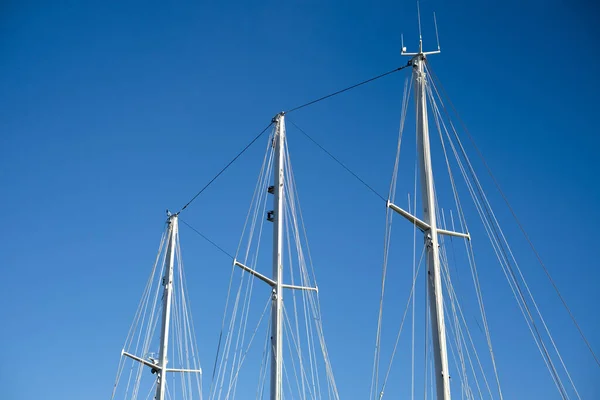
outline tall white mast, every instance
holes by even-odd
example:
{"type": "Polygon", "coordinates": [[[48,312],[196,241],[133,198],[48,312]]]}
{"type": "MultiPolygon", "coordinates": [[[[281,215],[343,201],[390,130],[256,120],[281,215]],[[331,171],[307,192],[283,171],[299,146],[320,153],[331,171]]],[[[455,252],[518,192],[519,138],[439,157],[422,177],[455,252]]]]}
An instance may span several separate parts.
{"type": "Polygon", "coordinates": [[[159,362],[157,370],[157,386],[155,400],[165,400],[166,386],[167,359],[169,340],[169,333],[173,283],[173,274],[176,238],[178,233],[178,215],[174,214],[169,216],[169,223],[168,246],[167,248],[165,274],[162,283],[164,287],[163,298],[163,311],[161,329],[160,347],[159,356],[159,362]]]}
{"type": "Polygon", "coordinates": [[[413,77],[414,81],[417,121],[417,139],[422,200],[424,222],[428,224],[430,228],[425,233],[425,239],[427,251],[427,275],[432,334],[436,376],[437,399],[450,400],[450,393],[448,363],[441,277],[435,197],[431,160],[429,135],[427,114],[426,77],[424,69],[425,57],[421,45],[419,54],[413,58],[413,77]]]}
{"type": "Polygon", "coordinates": [[[275,148],[274,189],[273,238],[273,279],[275,283],[272,294],[272,309],[271,338],[272,342],[271,363],[271,400],[282,400],[282,302],[283,298],[282,281],[283,270],[282,261],[283,229],[284,174],[285,117],[282,112],[275,117],[276,127],[276,132],[273,139],[273,144],[275,148]]]}
{"type": "Polygon", "coordinates": [[[437,400],[451,400],[451,396],[444,315],[440,264],[438,235],[443,234],[471,239],[468,234],[445,230],[437,227],[436,214],[436,207],[431,159],[427,111],[427,79],[425,71],[426,56],[440,52],[438,43],[438,50],[429,52],[423,52],[422,40],[420,36],[418,53],[407,53],[406,48],[402,46],[402,55],[412,56],[413,77],[415,90],[417,143],[418,148],[419,170],[422,198],[423,214],[423,221],[389,201],[387,206],[414,224],[423,232],[427,251],[427,276],[432,336],[434,351],[434,362],[437,400]]]}

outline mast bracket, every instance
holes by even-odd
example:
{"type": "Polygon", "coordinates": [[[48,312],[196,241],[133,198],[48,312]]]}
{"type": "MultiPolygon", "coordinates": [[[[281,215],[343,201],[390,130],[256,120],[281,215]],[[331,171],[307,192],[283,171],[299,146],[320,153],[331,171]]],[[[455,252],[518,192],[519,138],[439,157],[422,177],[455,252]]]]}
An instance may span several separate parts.
{"type": "Polygon", "coordinates": [[[153,373],[155,373],[155,371],[162,371],[163,368],[159,365],[157,363],[146,360],[129,353],[124,350],[122,350],[121,354],[136,361],[149,367],[152,369],[153,373]]]}
{"type": "Polygon", "coordinates": [[[197,373],[202,374],[202,369],[185,369],[173,368],[170,368],[166,369],[166,372],[171,372],[190,373],[197,373]]]}
{"type": "Polygon", "coordinates": [[[399,207],[392,203],[388,199],[387,203],[387,207],[398,213],[422,231],[424,232],[430,229],[430,225],[425,222],[414,216],[408,212],[399,207]]]}
{"type": "Polygon", "coordinates": [[[255,276],[268,284],[273,287],[277,285],[275,281],[271,279],[251,268],[241,263],[236,260],[234,260],[234,265],[237,266],[255,276]]]}
{"type": "MultiPolygon", "coordinates": [[[[387,207],[391,209],[399,214],[412,223],[423,232],[431,230],[430,225],[413,215],[392,203],[388,199],[387,203],[387,207]]],[[[436,231],[439,234],[458,237],[465,238],[470,241],[470,233],[462,233],[438,228],[436,231]]]]}
{"type": "Polygon", "coordinates": [[[439,229],[438,227],[437,231],[440,235],[441,234],[449,236],[452,236],[464,238],[470,241],[471,239],[470,235],[467,231],[467,233],[456,232],[454,231],[450,231],[443,229],[439,229]]]}
{"type": "MultiPolygon", "coordinates": [[[[234,260],[234,265],[237,266],[253,275],[259,279],[265,282],[275,289],[278,283],[271,279],[251,268],[243,264],[236,260],[234,260]]],[[[282,284],[281,287],[285,289],[304,290],[310,291],[314,291],[318,293],[318,287],[312,287],[293,285],[286,284],[282,284]]]]}
{"type": "Polygon", "coordinates": [[[290,289],[301,290],[314,291],[318,293],[318,287],[309,287],[293,285],[286,284],[282,284],[282,288],[290,289]]]}

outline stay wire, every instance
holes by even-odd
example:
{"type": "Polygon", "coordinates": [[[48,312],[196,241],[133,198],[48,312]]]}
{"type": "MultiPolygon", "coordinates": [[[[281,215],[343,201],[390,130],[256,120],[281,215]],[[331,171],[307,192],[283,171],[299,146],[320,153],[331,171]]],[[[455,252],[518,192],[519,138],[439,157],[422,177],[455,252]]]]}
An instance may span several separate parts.
{"type": "MultiPolygon", "coordinates": [[[[562,398],[567,399],[569,398],[554,364],[532,314],[529,306],[525,298],[524,293],[514,271],[505,248],[501,243],[501,233],[497,224],[490,225],[490,233],[494,238],[499,247],[498,250],[502,255],[506,263],[506,267],[514,283],[516,290],[522,302],[525,319],[528,315],[532,327],[531,330],[534,340],[537,336],[538,347],[553,379],[562,398]]],[[[488,221],[493,221],[492,217],[493,212],[485,199],[485,195],[472,167],[473,166],[469,166],[469,173],[474,183],[477,194],[482,201],[482,211],[486,216],[488,221]]],[[[463,156],[468,163],[468,158],[462,144],[458,141],[463,156]]],[[[442,106],[446,114],[450,118],[448,111],[442,106]]],[[[458,139],[456,131],[454,131],[455,137],[458,139]]],[[[483,321],[487,332],[487,327],[484,320],[483,321]]]]}
{"type": "Polygon", "coordinates": [[[600,368],[600,361],[590,344],[582,329],[576,320],[570,308],[567,304],[550,273],[537,250],[509,202],[507,197],[501,188],[497,180],[493,174],[483,155],[456,109],[445,90],[442,84],[433,71],[428,63],[428,69],[431,75],[436,81],[462,126],[484,165],[495,186],[499,192],[525,238],[535,255],[537,259],[567,312],[595,361],[600,368]]]}
{"type": "Polygon", "coordinates": [[[345,92],[350,90],[381,78],[399,71],[404,69],[412,65],[410,62],[405,65],[397,68],[369,79],[356,84],[335,92],[319,98],[286,111],[285,110],[286,115],[292,112],[314,104],[334,96],[345,92]]]}
{"type": "Polygon", "coordinates": [[[198,192],[181,208],[182,209],[175,214],[180,214],[184,210],[205,190],[226,170],[250,147],[272,126],[273,122],[272,120],[254,139],[250,142],[224,167],[198,192]]]}
{"type": "Polygon", "coordinates": [[[331,153],[327,150],[291,120],[289,118],[288,121],[312,142],[349,173],[383,201],[387,202],[387,199],[385,198],[371,186],[368,184],[331,153]]]}
{"type": "MultiPolygon", "coordinates": [[[[412,65],[410,61],[405,65],[394,69],[366,80],[343,89],[319,98],[286,111],[282,114],[288,114],[292,112],[316,103],[345,92],[394,73],[404,69],[412,65]]],[[[266,127],[239,153],[222,169],[197,193],[185,204],[177,214],[181,213],[184,210],[205,190],[226,170],[257,140],[263,135],[274,122],[274,120],[272,120],[267,127],[266,127]]],[[[383,197],[378,194],[378,196],[383,197]]]]}
{"type": "Polygon", "coordinates": [[[182,222],[189,228],[215,247],[233,260],[235,259],[232,255],[217,244],[185,221],[180,218],[178,219],[182,222]]]}

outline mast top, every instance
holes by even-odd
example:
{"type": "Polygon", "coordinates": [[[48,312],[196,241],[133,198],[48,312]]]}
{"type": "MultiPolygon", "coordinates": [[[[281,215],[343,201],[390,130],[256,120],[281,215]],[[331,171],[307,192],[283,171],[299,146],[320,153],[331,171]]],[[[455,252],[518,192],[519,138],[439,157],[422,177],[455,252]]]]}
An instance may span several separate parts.
{"type": "Polygon", "coordinates": [[[280,119],[282,117],[285,115],[285,111],[281,111],[273,117],[271,122],[273,123],[277,123],[280,119]]]}
{"type": "Polygon", "coordinates": [[[434,11],[433,15],[436,34],[437,50],[424,52],[423,49],[422,31],[421,26],[421,20],[419,0],[417,0],[417,13],[418,19],[419,41],[419,51],[415,53],[416,52],[406,52],[407,48],[404,46],[403,39],[403,35],[401,41],[402,41],[401,46],[402,46],[401,53],[402,56],[407,56],[412,57],[421,56],[421,57],[432,54],[437,54],[441,52],[439,43],[439,39],[436,16],[434,11]]]}
{"type": "Polygon", "coordinates": [[[178,217],[178,216],[180,212],[174,213],[167,209],[166,211],[167,219],[167,223],[171,223],[172,220],[178,217]]]}

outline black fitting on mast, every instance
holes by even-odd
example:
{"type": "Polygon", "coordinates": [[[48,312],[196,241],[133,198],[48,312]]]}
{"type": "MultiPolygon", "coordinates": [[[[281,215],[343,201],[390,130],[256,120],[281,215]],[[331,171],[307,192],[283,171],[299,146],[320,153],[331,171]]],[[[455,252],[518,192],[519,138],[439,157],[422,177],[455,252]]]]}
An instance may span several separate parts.
{"type": "Polygon", "coordinates": [[[281,111],[272,118],[271,123],[277,123],[279,119],[280,116],[284,116],[285,115],[285,111],[281,111]]]}

